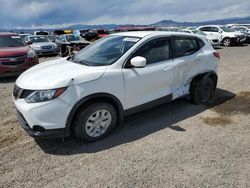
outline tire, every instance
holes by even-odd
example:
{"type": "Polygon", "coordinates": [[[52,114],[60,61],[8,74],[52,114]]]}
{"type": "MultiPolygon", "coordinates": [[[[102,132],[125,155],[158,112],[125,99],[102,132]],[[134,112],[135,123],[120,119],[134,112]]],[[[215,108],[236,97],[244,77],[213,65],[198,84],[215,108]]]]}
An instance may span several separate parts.
{"type": "Polygon", "coordinates": [[[73,133],[76,138],[82,141],[89,142],[93,142],[101,139],[111,132],[111,130],[115,127],[117,119],[117,114],[116,110],[113,105],[104,102],[102,103],[95,103],[87,107],[83,107],[77,114],[74,122],[73,129],[73,133]]]}
{"type": "Polygon", "coordinates": [[[223,39],[223,45],[226,47],[230,46],[232,44],[232,40],[230,38],[227,38],[223,39]]]}
{"type": "Polygon", "coordinates": [[[193,90],[190,95],[191,95],[191,102],[194,104],[198,105],[200,104],[207,105],[210,101],[214,94],[215,90],[215,85],[214,81],[210,78],[206,78],[205,80],[202,80],[198,82],[194,83],[191,83],[194,85],[192,86],[193,90]]]}

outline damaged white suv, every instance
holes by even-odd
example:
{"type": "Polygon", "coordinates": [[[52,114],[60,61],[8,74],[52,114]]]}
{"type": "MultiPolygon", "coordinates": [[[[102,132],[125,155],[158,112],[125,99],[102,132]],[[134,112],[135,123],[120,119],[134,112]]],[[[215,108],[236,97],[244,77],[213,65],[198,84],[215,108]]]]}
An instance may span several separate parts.
{"type": "Polygon", "coordinates": [[[23,128],[33,137],[64,137],[72,134],[78,139],[91,142],[102,138],[108,134],[118,123],[123,121],[126,116],[163,103],[169,102],[180,97],[190,95],[191,101],[196,104],[203,104],[208,102],[216,89],[217,81],[217,68],[219,55],[205,39],[189,34],[172,32],[151,31],[143,32],[127,32],[114,34],[99,40],[82,50],[74,56],[55,60],[40,64],[26,71],[17,79],[13,93],[13,100],[17,110],[18,119],[23,128]]]}

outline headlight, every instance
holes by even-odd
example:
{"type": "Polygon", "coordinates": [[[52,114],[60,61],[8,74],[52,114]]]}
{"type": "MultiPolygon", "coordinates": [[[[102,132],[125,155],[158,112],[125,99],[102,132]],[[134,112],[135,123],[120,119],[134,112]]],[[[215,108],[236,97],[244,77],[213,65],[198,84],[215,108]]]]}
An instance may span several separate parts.
{"type": "Polygon", "coordinates": [[[235,35],[235,37],[241,37],[239,35],[235,35]]]}
{"type": "Polygon", "coordinates": [[[56,49],[57,47],[56,43],[54,46],[53,44],[53,48],[56,49]]]}
{"type": "Polygon", "coordinates": [[[31,50],[29,50],[29,52],[27,54],[27,58],[34,58],[36,55],[35,51],[31,50]]]}
{"type": "Polygon", "coordinates": [[[34,45],[33,48],[33,49],[38,50],[42,48],[38,45],[34,45]]]}
{"type": "Polygon", "coordinates": [[[28,103],[33,103],[49,101],[60,96],[66,89],[67,88],[58,88],[60,89],[55,89],[39,91],[35,91],[26,97],[25,100],[28,103]]]}

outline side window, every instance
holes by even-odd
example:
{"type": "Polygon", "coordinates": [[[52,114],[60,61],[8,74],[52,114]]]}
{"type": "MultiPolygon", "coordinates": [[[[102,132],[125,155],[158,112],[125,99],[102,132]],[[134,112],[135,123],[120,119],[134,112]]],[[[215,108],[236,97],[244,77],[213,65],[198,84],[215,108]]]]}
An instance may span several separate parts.
{"type": "Polygon", "coordinates": [[[197,45],[199,45],[196,39],[194,38],[175,38],[175,57],[180,57],[190,55],[198,51],[201,48],[197,45]]]}
{"type": "Polygon", "coordinates": [[[150,41],[138,49],[133,56],[133,57],[137,56],[141,56],[147,59],[147,64],[150,64],[168,60],[170,59],[170,39],[168,38],[160,38],[162,39],[157,39],[150,41]]]}
{"type": "Polygon", "coordinates": [[[211,32],[219,32],[219,29],[216,27],[211,27],[211,32]]]}
{"type": "Polygon", "coordinates": [[[210,32],[211,30],[211,28],[209,27],[204,27],[200,28],[201,31],[205,31],[210,32]]]}

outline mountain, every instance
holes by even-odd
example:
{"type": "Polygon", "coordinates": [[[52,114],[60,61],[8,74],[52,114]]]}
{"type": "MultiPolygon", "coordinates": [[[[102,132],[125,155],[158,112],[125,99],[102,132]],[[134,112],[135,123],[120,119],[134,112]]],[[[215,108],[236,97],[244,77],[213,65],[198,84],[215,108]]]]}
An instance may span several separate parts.
{"type": "Polygon", "coordinates": [[[178,22],[171,20],[163,20],[159,22],[150,25],[152,26],[156,26],[173,27],[188,26],[192,26],[209,25],[221,25],[237,23],[238,24],[250,24],[250,17],[245,17],[241,18],[233,18],[223,19],[207,21],[199,22],[178,22]]]}
{"type": "MultiPolygon", "coordinates": [[[[250,16],[248,17],[244,17],[238,18],[240,17],[215,20],[199,22],[179,22],[171,20],[163,20],[156,23],[150,24],[146,26],[153,26],[172,27],[179,27],[190,26],[209,25],[222,25],[235,23],[242,24],[250,24],[250,16]]],[[[99,28],[108,29],[113,29],[117,27],[124,26],[143,26],[141,25],[137,25],[129,24],[125,25],[113,24],[108,24],[92,25],[88,25],[79,24],[75,25],[72,25],[68,27],[64,28],[57,28],[60,29],[70,29],[74,30],[79,29],[95,29],[99,28]]],[[[30,29],[26,28],[28,29],[0,29],[0,31],[6,31],[23,32],[27,32],[31,33],[35,30],[42,30],[53,31],[57,29],[30,29]]]]}

